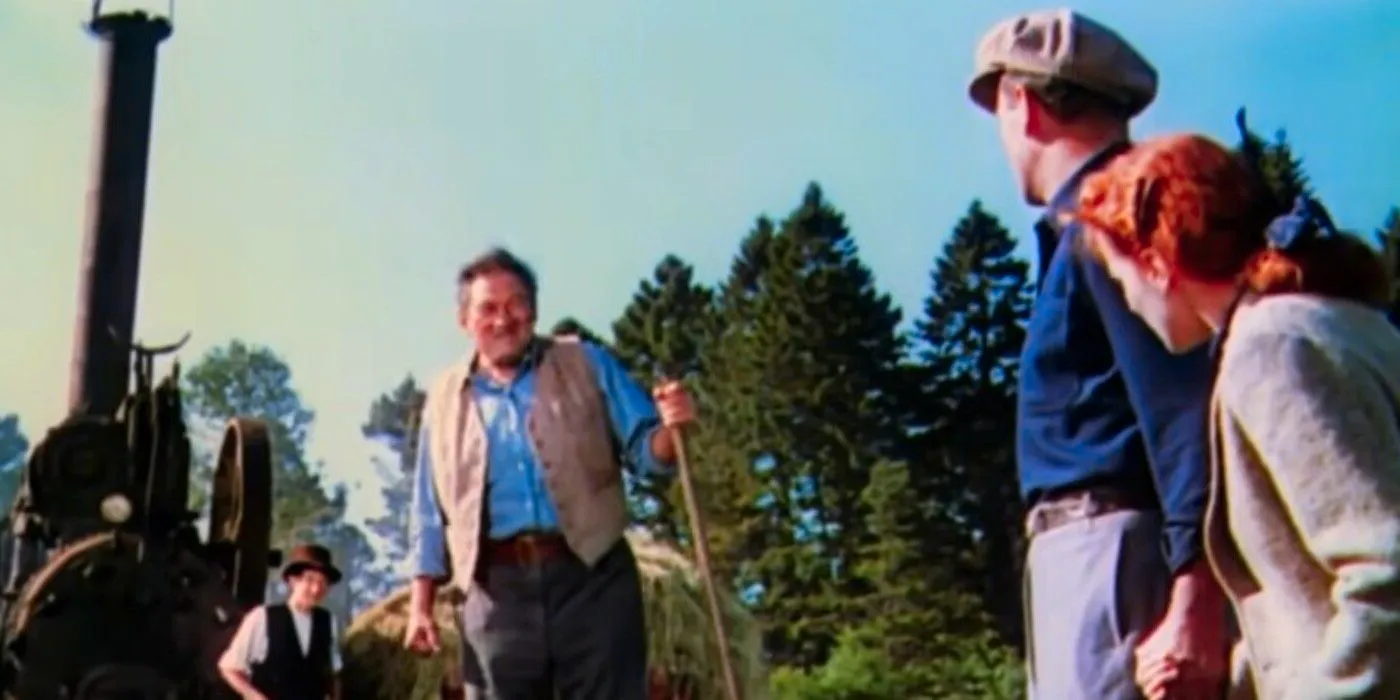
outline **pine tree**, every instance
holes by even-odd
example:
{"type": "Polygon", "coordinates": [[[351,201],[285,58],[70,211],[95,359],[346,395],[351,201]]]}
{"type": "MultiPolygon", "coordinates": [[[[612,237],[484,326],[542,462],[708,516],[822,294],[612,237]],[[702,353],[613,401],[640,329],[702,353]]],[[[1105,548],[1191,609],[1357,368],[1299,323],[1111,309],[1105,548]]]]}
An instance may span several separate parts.
{"type": "Polygon", "coordinates": [[[1016,415],[1015,400],[1020,351],[1031,302],[1030,265],[1014,255],[1016,242],[1004,226],[975,200],[955,227],[932,271],[930,292],[916,326],[916,346],[923,365],[922,402],[918,409],[920,478],[916,485],[929,515],[929,552],[970,551],[968,578],[979,583],[989,611],[997,618],[999,631],[1011,642],[1021,637],[1019,580],[1022,519],[1014,452],[1016,415]],[[951,532],[955,523],[961,533],[951,532]]]}
{"type": "Polygon", "coordinates": [[[764,219],[745,242],[721,294],[717,340],[702,352],[707,399],[707,470],[722,451],[726,477],[742,485],[738,533],[741,585],[755,592],[755,604],[766,623],[765,646],[775,660],[803,667],[820,663],[830,650],[842,625],[861,615],[854,605],[867,587],[852,571],[861,547],[869,541],[864,528],[865,510],[860,498],[874,464],[896,452],[901,438],[896,390],[903,344],[897,329],[901,315],[888,296],[876,289],[872,273],[863,265],[842,216],[812,184],[797,209],[776,230],[764,219]]]}
{"type": "Polygon", "coordinates": [[[1313,195],[1310,180],[1305,172],[1301,158],[1294,153],[1284,130],[1280,129],[1276,131],[1273,141],[1267,141],[1251,130],[1247,124],[1245,108],[1241,107],[1236,114],[1236,124],[1241,136],[1237,150],[1248,162],[1252,163],[1264,180],[1270,190],[1276,210],[1281,213],[1288,210],[1298,195],[1313,195]]]}
{"type": "Polygon", "coordinates": [[[871,643],[883,649],[886,655],[898,664],[910,664],[932,659],[947,651],[947,639],[981,633],[987,622],[975,597],[965,594],[966,587],[955,567],[948,566],[950,558],[958,555],[951,547],[939,557],[929,557],[925,540],[927,523],[908,464],[897,462],[877,463],[862,497],[868,510],[866,525],[870,538],[862,550],[857,572],[873,589],[861,602],[869,614],[869,622],[860,628],[871,634],[871,643]]]}
{"type": "MultiPolygon", "coordinates": [[[[753,379],[746,364],[725,356],[729,348],[737,347],[750,319],[751,303],[768,263],[768,250],[776,231],[772,221],[760,216],[732,263],[728,280],[717,297],[712,338],[700,351],[701,372],[694,387],[703,419],[692,429],[689,445],[698,499],[705,515],[716,577],[736,585],[741,591],[751,590],[743,575],[747,561],[766,547],[762,533],[764,512],[758,505],[759,489],[754,464],[760,454],[747,435],[736,432],[760,414],[754,404],[753,379]]],[[[677,523],[680,541],[689,546],[688,522],[677,523]]]]}
{"type": "Polygon", "coordinates": [[[15,414],[0,415],[0,518],[7,514],[18,492],[30,445],[21,427],[19,417],[15,414]]]}
{"type": "MultiPolygon", "coordinates": [[[[694,269],[673,255],[667,255],[657,266],[651,279],[642,281],[627,308],[613,325],[614,349],[619,359],[643,385],[651,384],[659,373],[694,385],[700,369],[700,349],[710,337],[715,297],[710,289],[694,281],[694,269]]],[[[637,520],[662,536],[675,540],[681,539],[686,525],[679,487],[671,478],[639,478],[633,480],[630,494],[637,520]]]]}
{"type": "MultiPolygon", "coordinates": [[[[412,376],[408,376],[393,390],[378,397],[371,405],[367,419],[360,429],[364,437],[387,447],[393,457],[392,467],[376,460],[376,469],[386,484],[380,489],[384,507],[383,515],[367,520],[366,525],[370,532],[383,541],[388,560],[403,561],[409,553],[408,526],[412,494],[412,476],[418,448],[418,427],[426,394],[412,376]]],[[[385,572],[394,581],[402,577],[398,572],[385,572]]]]}

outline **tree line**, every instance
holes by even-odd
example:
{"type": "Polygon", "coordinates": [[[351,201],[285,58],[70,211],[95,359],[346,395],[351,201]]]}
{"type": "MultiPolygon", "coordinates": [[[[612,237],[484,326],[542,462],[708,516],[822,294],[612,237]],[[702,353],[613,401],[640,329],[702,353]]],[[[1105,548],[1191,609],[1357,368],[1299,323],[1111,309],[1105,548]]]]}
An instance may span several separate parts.
{"type": "MultiPolygon", "coordinates": [[[[741,242],[726,276],[712,284],[698,279],[692,266],[674,254],[663,257],[604,335],[566,317],[549,330],[577,334],[609,347],[645,385],[662,373],[687,380],[701,404],[704,418],[690,445],[718,574],[741,592],[764,628],[763,640],[778,698],[1008,698],[1020,696],[1022,514],[1013,455],[1018,358],[1036,282],[1031,263],[1016,254],[1016,237],[978,201],[971,202],[933,263],[923,304],[911,319],[879,288],[839,210],[814,183],[781,221],[761,215],[741,242]]],[[[378,558],[363,530],[344,521],[345,487],[327,485],[304,449],[314,414],[295,391],[288,366],[270,349],[235,341],[210,352],[185,373],[186,407],[195,425],[216,426],[235,414],[268,418],[276,433],[276,546],[312,536],[330,543],[347,569],[341,619],[403,582],[398,570],[407,548],[407,502],[423,386],[411,375],[370,402],[361,433],[393,457],[376,467],[385,480],[383,514],[363,526],[384,543],[378,558]]],[[[629,478],[629,498],[638,523],[686,547],[690,533],[677,485],[666,480],[629,478]]],[[[1283,202],[1312,187],[1282,130],[1269,139],[1247,130],[1238,147],[1255,161],[1283,202]]],[[[0,489],[7,489],[28,446],[13,416],[0,418],[0,489]]],[[[1400,273],[1400,209],[1392,209],[1372,238],[1400,273]]],[[[1399,285],[1391,316],[1400,323],[1399,285]]],[[[209,475],[211,460],[203,453],[198,466],[209,475]]]]}

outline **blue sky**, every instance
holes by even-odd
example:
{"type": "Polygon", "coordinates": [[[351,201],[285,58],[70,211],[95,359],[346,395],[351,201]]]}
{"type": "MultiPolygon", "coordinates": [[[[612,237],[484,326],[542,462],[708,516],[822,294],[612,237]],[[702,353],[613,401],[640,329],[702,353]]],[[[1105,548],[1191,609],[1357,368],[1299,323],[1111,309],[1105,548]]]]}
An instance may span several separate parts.
{"type": "MultiPolygon", "coordinates": [[[[716,3],[604,0],[568,3],[432,0],[396,4],[358,0],[181,0],[174,35],[162,50],[138,331],[144,340],[164,343],[192,330],[185,361],[234,336],[270,346],[292,365],[297,387],[319,416],[312,447],[332,478],[364,486],[351,505],[358,517],[380,509],[369,445],[357,433],[371,398],[410,373],[430,375],[464,349],[452,318],[453,275],[460,263],[490,244],[506,244],[533,262],[542,278],[542,318],[576,315],[594,328],[606,328],[657,261],[671,251],[694,263],[703,277],[717,280],[757,214],[786,215],[812,179],[842,208],[878,281],[908,310],[916,309],[947,232],[975,197],[1020,232],[1034,215],[1019,202],[989,119],[969,105],[964,94],[974,41],[994,20],[1035,3],[914,0],[778,0],[716,3]]],[[[1400,97],[1389,62],[1400,44],[1400,4],[1389,0],[1180,0],[1170,3],[1094,0],[1077,5],[1134,41],[1163,74],[1160,99],[1135,127],[1140,135],[1191,128],[1233,140],[1232,114],[1243,103],[1259,128],[1285,126],[1338,220],[1369,232],[1400,199],[1400,97]]],[[[0,258],[0,324],[11,338],[0,371],[0,411],[18,411],[31,438],[62,417],[91,146],[98,49],[79,29],[87,0],[5,0],[0,5],[0,227],[6,244],[0,258]]]]}

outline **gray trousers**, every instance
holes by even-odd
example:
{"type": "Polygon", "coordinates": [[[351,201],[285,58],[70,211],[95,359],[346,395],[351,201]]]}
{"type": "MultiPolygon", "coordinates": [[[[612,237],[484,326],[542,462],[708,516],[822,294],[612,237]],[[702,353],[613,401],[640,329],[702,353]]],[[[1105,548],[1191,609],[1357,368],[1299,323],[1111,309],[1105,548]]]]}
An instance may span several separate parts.
{"type": "Polygon", "coordinates": [[[647,668],[643,602],[637,562],[625,539],[591,569],[571,554],[532,565],[503,564],[482,566],[475,585],[461,608],[461,631],[463,638],[463,676],[470,698],[485,700],[646,700],[647,668]]]}
{"type": "Polygon", "coordinates": [[[1123,511],[1069,522],[1030,539],[1025,582],[1029,700],[1138,700],[1142,697],[1134,682],[1134,650],[1137,643],[1162,618],[1170,588],[1170,576],[1162,550],[1162,517],[1155,512],[1123,511]]]}

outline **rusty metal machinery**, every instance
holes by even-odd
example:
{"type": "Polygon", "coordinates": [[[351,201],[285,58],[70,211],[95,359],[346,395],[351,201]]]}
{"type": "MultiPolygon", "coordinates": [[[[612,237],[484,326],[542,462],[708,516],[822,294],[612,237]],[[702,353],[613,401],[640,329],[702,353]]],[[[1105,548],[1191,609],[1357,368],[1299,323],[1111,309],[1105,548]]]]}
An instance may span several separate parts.
{"type": "Polygon", "coordinates": [[[180,395],[178,362],[158,383],[154,377],[155,357],[176,351],[185,341],[159,349],[132,344],[157,45],[172,33],[168,19],[135,12],[103,14],[97,2],[90,28],[104,43],[105,84],[97,162],[82,272],[68,419],[50,430],[29,456],[18,495],[0,537],[0,694],[11,700],[200,700],[232,696],[216,672],[216,662],[245,611],[262,602],[270,568],[280,555],[270,549],[272,463],[267,428],[261,421],[235,417],[226,427],[215,470],[208,537],[201,541],[190,505],[191,448],[180,395]]]}

